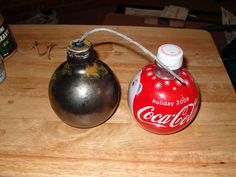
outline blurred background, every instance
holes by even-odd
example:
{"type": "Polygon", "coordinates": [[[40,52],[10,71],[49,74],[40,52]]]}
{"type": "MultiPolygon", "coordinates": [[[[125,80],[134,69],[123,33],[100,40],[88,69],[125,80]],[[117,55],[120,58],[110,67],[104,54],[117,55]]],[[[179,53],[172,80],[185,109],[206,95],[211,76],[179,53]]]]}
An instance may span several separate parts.
{"type": "Polygon", "coordinates": [[[6,19],[11,23],[16,23],[24,20],[35,15],[38,9],[43,7],[46,8],[51,8],[56,11],[60,23],[75,24],[102,24],[110,13],[121,13],[120,8],[123,7],[128,6],[157,9],[163,9],[167,5],[173,5],[185,7],[189,9],[194,14],[199,15],[196,20],[213,23],[221,23],[221,6],[235,14],[236,10],[236,5],[235,0],[163,0],[98,0],[0,0],[0,10],[6,19]]]}
{"type": "MultiPolygon", "coordinates": [[[[172,5],[184,7],[189,10],[188,13],[189,14],[184,22],[184,28],[197,28],[211,24],[222,24],[222,14],[221,9],[222,7],[234,14],[236,14],[236,4],[235,0],[157,0],[0,0],[0,12],[4,17],[8,23],[12,24],[21,23],[47,23],[70,24],[80,24],[99,25],[103,24],[116,25],[149,26],[169,26],[168,23],[163,22],[161,24],[150,18],[153,14],[146,12],[143,15],[127,12],[127,8],[133,8],[162,11],[165,6],[172,5]]],[[[224,34],[222,34],[216,30],[211,30],[212,34],[219,50],[225,47],[225,43],[224,34]]]]}

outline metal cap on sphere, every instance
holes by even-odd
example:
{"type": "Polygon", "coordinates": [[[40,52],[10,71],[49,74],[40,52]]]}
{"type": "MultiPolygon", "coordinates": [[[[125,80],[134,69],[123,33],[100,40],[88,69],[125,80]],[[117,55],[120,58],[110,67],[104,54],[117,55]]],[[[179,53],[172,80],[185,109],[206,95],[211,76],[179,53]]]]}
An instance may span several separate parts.
{"type": "Polygon", "coordinates": [[[86,40],[80,41],[82,40],[75,39],[77,40],[72,40],[69,44],[67,48],[67,60],[71,62],[80,63],[81,65],[82,60],[85,60],[89,58],[91,59],[93,54],[92,49],[92,43],[90,41],[86,40]]]}
{"type": "Polygon", "coordinates": [[[86,40],[81,41],[77,39],[76,40],[72,40],[69,44],[67,48],[68,51],[79,54],[81,53],[88,52],[92,47],[92,43],[90,41],[86,40]]]}
{"type": "Polygon", "coordinates": [[[158,59],[166,66],[170,69],[172,70],[176,70],[180,68],[181,68],[183,61],[183,52],[181,48],[176,45],[172,44],[165,44],[161,46],[160,46],[158,50],[157,55],[158,59]]]}

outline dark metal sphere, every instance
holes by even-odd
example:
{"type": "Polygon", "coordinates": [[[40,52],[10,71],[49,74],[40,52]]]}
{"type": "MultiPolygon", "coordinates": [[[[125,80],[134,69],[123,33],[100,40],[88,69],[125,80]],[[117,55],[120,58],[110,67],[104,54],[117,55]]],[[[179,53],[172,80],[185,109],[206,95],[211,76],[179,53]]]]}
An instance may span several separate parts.
{"type": "Polygon", "coordinates": [[[48,92],[51,106],[60,119],[64,121],[67,124],[75,127],[86,128],[93,127],[98,125],[104,122],[110,118],[115,111],[119,103],[120,95],[120,88],[119,83],[117,79],[109,67],[100,60],[94,59],[93,61],[85,62],[78,64],[71,63],[67,61],[62,64],[57,68],[52,77],[50,81],[49,88],[48,92]]]}

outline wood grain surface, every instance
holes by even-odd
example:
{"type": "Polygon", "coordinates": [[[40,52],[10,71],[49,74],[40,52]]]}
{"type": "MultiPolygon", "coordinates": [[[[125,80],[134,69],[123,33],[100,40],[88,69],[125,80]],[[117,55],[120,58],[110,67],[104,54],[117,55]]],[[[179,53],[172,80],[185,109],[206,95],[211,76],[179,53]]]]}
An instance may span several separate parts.
{"type": "Polygon", "coordinates": [[[0,86],[0,177],[17,177],[61,176],[65,177],[86,176],[118,177],[123,176],[150,176],[154,177],[159,176],[214,176],[236,176],[236,96],[218,52],[208,32],[196,30],[142,27],[109,26],[112,28],[125,34],[139,42],[155,54],[158,47],[165,43],[173,43],[178,45],[184,50],[185,66],[192,74],[198,83],[201,91],[201,105],[199,113],[193,123],[186,129],[178,133],[170,135],[156,135],[143,130],[132,117],[128,109],[127,100],[127,92],[129,83],[139,69],[152,61],[149,57],[145,56],[140,50],[126,41],[110,33],[102,32],[91,35],[88,39],[93,42],[96,51],[101,59],[110,66],[119,79],[122,90],[121,102],[115,114],[105,123],[97,127],[89,129],[80,129],[71,127],[63,123],[56,115],[50,107],[48,96],[48,84],[52,74],[59,64],[66,60],[66,47],[70,40],[78,38],[85,32],[99,26],[59,25],[12,25],[11,28],[18,44],[18,48],[15,54],[5,60],[7,78],[0,86]]]}

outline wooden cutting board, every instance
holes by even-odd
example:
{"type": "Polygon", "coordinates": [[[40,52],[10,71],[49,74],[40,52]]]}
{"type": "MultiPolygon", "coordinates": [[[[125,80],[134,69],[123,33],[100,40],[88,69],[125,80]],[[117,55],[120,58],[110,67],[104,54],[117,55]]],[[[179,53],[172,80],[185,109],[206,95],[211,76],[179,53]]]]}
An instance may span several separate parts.
{"type": "Polygon", "coordinates": [[[202,100],[199,112],[193,123],[186,129],[178,133],[170,135],[156,135],[143,130],[132,117],[127,104],[127,92],[129,83],[140,68],[153,61],[142,53],[139,49],[126,41],[112,34],[104,32],[96,33],[87,38],[94,44],[94,48],[98,54],[100,59],[110,66],[118,78],[122,89],[121,102],[115,114],[105,123],[97,127],[89,129],[80,129],[71,127],[63,123],[56,115],[50,107],[48,96],[48,83],[53,72],[66,58],[66,45],[73,39],[80,38],[83,33],[99,26],[59,25],[14,25],[10,26],[18,44],[18,48],[15,54],[5,60],[7,78],[0,86],[0,176],[37,176],[102,176],[106,177],[111,176],[146,176],[236,176],[236,96],[218,52],[209,33],[199,30],[146,27],[108,26],[133,38],[154,53],[161,44],[168,43],[176,44],[183,48],[185,65],[199,84],[202,100]]]}

